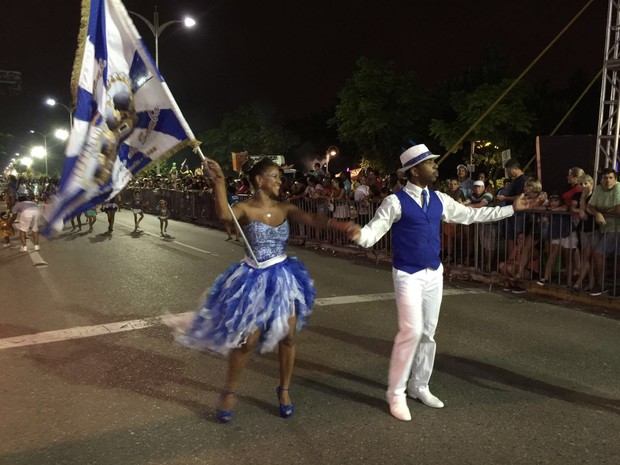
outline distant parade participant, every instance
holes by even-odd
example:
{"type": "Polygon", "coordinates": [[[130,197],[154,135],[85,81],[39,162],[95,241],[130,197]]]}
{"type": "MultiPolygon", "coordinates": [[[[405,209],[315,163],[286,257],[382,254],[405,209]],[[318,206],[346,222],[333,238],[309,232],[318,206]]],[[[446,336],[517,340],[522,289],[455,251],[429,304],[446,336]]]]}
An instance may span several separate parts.
{"type": "Polygon", "coordinates": [[[277,201],[281,185],[279,166],[266,157],[252,166],[248,161],[244,167],[254,194],[249,200],[228,206],[225,180],[221,167],[214,161],[208,159],[206,167],[214,178],[214,190],[216,210],[219,220],[231,222],[237,219],[248,242],[245,259],[233,265],[217,277],[204,304],[195,315],[189,328],[177,335],[177,341],[191,348],[211,351],[228,356],[228,367],[225,384],[220,394],[216,409],[217,420],[225,424],[232,419],[236,393],[241,374],[254,348],[262,353],[269,352],[278,347],[280,364],[279,384],[276,390],[281,418],[290,418],[295,411],[289,392],[296,352],[295,334],[305,326],[311,313],[316,293],[306,267],[297,259],[286,255],[286,245],[289,238],[289,220],[320,228],[329,228],[345,233],[354,223],[334,221],[324,216],[304,212],[292,203],[277,201]]]}
{"type": "Polygon", "coordinates": [[[101,211],[106,213],[108,221],[108,232],[112,232],[114,224],[116,211],[117,212],[119,209],[117,201],[118,197],[119,196],[115,196],[115,197],[111,199],[102,205],[101,211]]]}
{"type": "Polygon", "coordinates": [[[70,221],[71,221],[72,228],[71,232],[77,231],[81,231],[82,222],[81,219],[81,213],[79,213],[74,217],[72,217],[70,221]],[[75,224],[77,220],[77,227],[75,224]]]}
{"type": "Polygon", "coordinates": [[[97,219],[96,205],[92,207],[87,209],[85,213],[89,228],[89,232],[93,232],[93,227],[97,219]]]}
{"type": "Polygon", "coordinates": [[[10,241],[12,233],[12,228],[9,219],[8,213],[3,211],[0,215],[0,234],[2,237],[4,242],[3,247],[6,248],[10,247],[10,241]]]}
{"type": "Polygon", "coordinates": [[[144,217],[142,198],[140,191],[136,190],[133,195],[133,199],[131,205],[131,209],[134,217],[134,221],[135,227],[134,232],[138,232],[140,223],[144,217]]]}
{"type": "Polygon", "coordinates": [[[156,208],[157,214],[160,224],[160,232],[163,237],[167,231],[168,224],[168,220],[170,213],[166,200],[161,199],[158,204],[156,208]]]}
{"type": "Polygon", "coordinates": [[[443,267],[440,260],[440,232],[441,222],[468,224],[479,222],[495,221],[511,216],[513,212],[526,208],[522,198],[515,200],[514,207],[476,208],[466,207],[446,194],[428,189],[438,178],[438,167],[434,160],[438,156],[431,153],[424,144],[412,146],[400,155],[402,166],[399,171],[407,175],[408,181],[405,187],[386,197],[378,208],[374,217],[366,226],[351,233],[349,237],[364,247],[371,247],[392,229],[393,267],[392,272],[398,313],[399,329],[394,341],[390,364],[386,396],[391,414],[401,421],[411,421],[411,416],[406,400],[407,395],[432,408],[442,408],[445,404],[430,392],[429,385],[435,357],[436,345],[434,337],[438,321],[443,289],[443,267]]]}
{"type": "Polygon", "coordinates": [[[32,232],[32,243],[33,241],[35,251],[40,250],[39,243],[39,220],[41,213],[37,203],[33,201],[31,196],[20,194],[17,199],[18,201],[13,207],[12,212],[12,216],[10,220],[11,225],[14,223],[19,215],[19,219],[20,251],[23,252],[27,252],[28,250],[26,241],[27,237],[27,233],[31,228],[32,232]]]}

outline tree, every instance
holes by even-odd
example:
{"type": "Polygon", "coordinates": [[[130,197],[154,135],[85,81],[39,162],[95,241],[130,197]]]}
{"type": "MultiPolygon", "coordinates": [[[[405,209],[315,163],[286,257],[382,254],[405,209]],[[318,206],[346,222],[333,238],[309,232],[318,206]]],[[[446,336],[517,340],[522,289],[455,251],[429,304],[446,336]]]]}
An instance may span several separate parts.
{"type": "Polygon", "coordinates": [[[224,116],[219,127],[208,131],[202,136],[203,143],[202,147],[203,152],[218,161],[226,172],[231,170],[231,152],[240,152],[247,151],[250,155],[271,154],[282,154],[298,142],[298,138],[273,120],[262,107],[256,104],[242,106],[235,111],[224,116]]]}
{"type": "MultiPolygon", "coordinates": [[[[501,148],[510,148],[512,139],[519,133],[528,134],[534,121],[534,116],[526,107],[527,90],[525,85],[517,85],[502,101],[497,104],[491,113],[478,124],[470,134],[469,140],[476,140],[490,141],[501,148]]],[[[505,79],[496,84],[483,83],[471,92],[461,91],[455,91],[450,99],[456,118],[450,121],[437,119],[432,120],[430,126],[431,134],[437,137],[441,144],[446,147],[451,147],[490,106],[505,89],[511,84],[512,80],[505,79]]]]}
{"type": "Polygon", "coordinates": [[[394,64],[362,57],[357,62],[356,70],[339,93],[339,102],[336,107],[335,117],[328,122],[337,128],[340,141],[356,144],[361,154],[380,169],[391,169],[397,166],[398,160],[395,154],[400,153],[400,148],[412,139],[424,140],[427,134],[430,99],[420,88],[412,73],[400,74],[394,64]]]}

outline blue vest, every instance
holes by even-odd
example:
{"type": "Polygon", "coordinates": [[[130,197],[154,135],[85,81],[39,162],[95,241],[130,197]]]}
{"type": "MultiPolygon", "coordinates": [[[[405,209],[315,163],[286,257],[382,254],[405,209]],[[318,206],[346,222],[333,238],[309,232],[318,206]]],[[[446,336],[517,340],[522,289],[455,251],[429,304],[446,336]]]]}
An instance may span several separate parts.
{"type": "Polygon", "coordinates": [[[438,269],[440,265],[440,228],[443,206],[435,191],[429,190],[429,204],[426,214],[413,198],[402,189],[395,193],[401,203],[401,219],[393,224],[392,229],[393,253],[393,268],[412,274],[427,268],[438,269]]]}

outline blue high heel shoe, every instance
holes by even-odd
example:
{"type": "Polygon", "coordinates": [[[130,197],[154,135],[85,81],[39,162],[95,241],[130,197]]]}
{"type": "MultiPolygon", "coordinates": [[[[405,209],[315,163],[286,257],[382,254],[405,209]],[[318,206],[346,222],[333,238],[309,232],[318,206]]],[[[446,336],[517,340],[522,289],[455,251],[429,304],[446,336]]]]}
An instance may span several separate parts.
{"type": "Polygon", "coordinates": [[[289,418],[293,415],[294,411],[294,404],[292,403],[288,405],[285,405],[280,402],[280,393],[283,391],[287,391],[290,389],[278,386],[276,389],[276,392],[278,396],[280,416],[283,418],[289,418]]]}
{"type": "MultiPolygon", "coordinates": [[[[223,410],[216,406],[216,416],[217,420],[221,423],[229,423],[232,419],[234,412],[233,410],[223,410]]],[[[231,395],[236,395],[236,391],[222,391],[220,394],[220,402],[225,397],[231,395]]]]}

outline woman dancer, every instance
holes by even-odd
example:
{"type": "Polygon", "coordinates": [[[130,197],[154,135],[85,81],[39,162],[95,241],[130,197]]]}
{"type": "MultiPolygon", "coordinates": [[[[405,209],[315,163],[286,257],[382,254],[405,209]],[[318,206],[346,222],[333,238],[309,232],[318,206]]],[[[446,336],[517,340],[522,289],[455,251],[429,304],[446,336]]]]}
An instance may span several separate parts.
{"type": "Polygon", "coordinates": [[[276,390],[280,406],[280,417],[287,418],[293,415],[293,403],[288,391],[295,359],[295,333],[307,323],[316,293],[304,265],[294,257],[287,257],[285,250],[289,235],[289,220],[320,228],[329,228],[346,233],[354,223],[331,220],[324,216],[304,212],[294,205],[277,201],[281,183],[279,166],[265,158],[250,168],[244,164],[253,193],[251,200],[237,203],[230,208],[227,201],[225,180],[221,167],[214,161],[206,159],[206,166],[213,176],[216,211],[220,220],[233,221],[233,214],[239,223],[252,251],[246,248],[245,260],[233,265],[216,279],[204,304],[196,314],[188,330],[176,337],[179,342],[192,348],[213,351],[228,356],[228,369],[225,384],[216,407],[216,415],[219,422],[226,423],[232,419],[237,386],[242,372],[254,348],[263,353],[271,351],[278,345],[280,366],[280,383],[276,390]]]}
{"type": "Polygon", "coordinates": [[[113,231],[114,222],[115,218],[115,214],[119,209],[117,201],[118,197],[116,196],[111,199],[102,205],[101,211],[106,213],[108,221],[108,233],[113,231]]]}
{"type": "Polygon", "coordinates": [[[166,236],[168,224],[168,220],[170,213],[168,207],[167,200],[161,199],[158,204],[156,208],[160,224],[160,232],[162,236],[166,236]]]}

